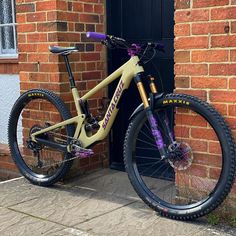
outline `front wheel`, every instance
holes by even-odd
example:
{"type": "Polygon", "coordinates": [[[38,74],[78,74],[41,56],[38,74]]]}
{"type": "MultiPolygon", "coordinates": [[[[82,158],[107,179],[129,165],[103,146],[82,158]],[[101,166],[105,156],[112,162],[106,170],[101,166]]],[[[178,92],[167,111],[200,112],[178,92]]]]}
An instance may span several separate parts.
{"type": "Polygon", "coordinates": [[[222,117],[213,107],[197,98],[188,95],[170,94],[157,101],[153,114],[156,119],[165,144],[165,147],[169,154],[167,158],[161,158],[152,135],[145,111],[138,113],[130,122],[126,135],[124,146],[124,159],[126,170],[132,185],[137,193],[146,204],[163,215],[170,218],[184,220],[191,220],[207,214],[218,206],[227,196],[232,186],[234,180],[235,166],[235,157],[234,142],[230,130],[222,117]],[[166,127],[167,123],[171,132],[167,132],[166,127]],[[169,136],[172,136],[172,143],[169,136]]]}

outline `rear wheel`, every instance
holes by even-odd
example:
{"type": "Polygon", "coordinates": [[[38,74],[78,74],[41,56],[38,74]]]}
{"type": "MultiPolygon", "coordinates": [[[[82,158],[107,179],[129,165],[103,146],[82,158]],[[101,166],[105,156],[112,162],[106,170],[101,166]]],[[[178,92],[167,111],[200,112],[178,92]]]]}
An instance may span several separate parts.
{"type": "MultiPolygon", "coordinates": [[[[22,175],[26,177],[31,183],[39,185],[48,186],[53,184],[62,178],[69,170],[72,164],[72,161],[66,161],[71,157],[71,153],[60,151],[33,141],[31,138],[31,134],[49,126],[53,125],[67,119],[71,118],[71,115],[64,103],[60,98],[50,91],[39,89],[35,89],[26,92],[19,97],[12,109],[9,120],[8,133],[9,146],[13,159],[22,175]]],[[[70,140],[74,133],[74,128],[71,124],[64,127],[41,135],[40,138],[49,141],[66,145],[69,144],[70,140]]]]}
{"type": "Polygon", "coordinates": [[[214,209],[225,199],[231,188],[234,180],[235,164],[235,159],[234,142],[230,130],[219,113],[208,104],[196,98],[186,95],[171,94],[159,100],[155,110],[154,115],[157,121],[169,154],[167,158],[161,159],[150,129],[146,116],[145,111],[140,112],[131,121],[127,131],[124,146],[124,160],[127,172],[132,185],[142,200],[155,210],[168,217],[176,219],[189,220],[205,215],[214,209]],[[169,126],[175,141],[171,142],[166,131],[164,122],[169,126]],[[170,122],[165,121],[167,116],[170,122]]]}

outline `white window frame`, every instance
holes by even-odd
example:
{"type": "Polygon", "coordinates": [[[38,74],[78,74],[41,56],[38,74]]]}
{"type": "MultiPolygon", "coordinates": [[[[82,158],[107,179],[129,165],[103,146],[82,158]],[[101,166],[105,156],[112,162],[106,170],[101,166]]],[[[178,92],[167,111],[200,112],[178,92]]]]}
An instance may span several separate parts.
{"type": "Polygon", "coordinates": [[[18,58],[17,45],[16,27],[16,23],[15,8],[15,0],[10,0],[12,5],[12,21],[14,22],[5,24],[0,24],[0,59],[16,59],[18,58]],[[1,43],[2,42],[1,37],[2,37],[1,28],[7,26],[13,26],[14,48],[16,49],[12,49],[10,53],[3,53],[3,51],[1,43]]]}

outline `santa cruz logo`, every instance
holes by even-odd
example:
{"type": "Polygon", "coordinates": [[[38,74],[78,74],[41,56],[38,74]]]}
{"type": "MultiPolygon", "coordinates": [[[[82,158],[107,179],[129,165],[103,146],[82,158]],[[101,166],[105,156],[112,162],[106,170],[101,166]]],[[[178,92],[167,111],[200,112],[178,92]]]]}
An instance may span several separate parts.
{"type": "Polygon", "coordinates": [[[123,90],[124,84],[125,83],[121,80],[115,92],[115,95],[112,101],[111,102],[107,112],[105,116],[104,122],[103,122],[102,126],[105,130],[106,128],[106,127],[112,114],[112,113],[114,110],[118,102],[123,90]]]}

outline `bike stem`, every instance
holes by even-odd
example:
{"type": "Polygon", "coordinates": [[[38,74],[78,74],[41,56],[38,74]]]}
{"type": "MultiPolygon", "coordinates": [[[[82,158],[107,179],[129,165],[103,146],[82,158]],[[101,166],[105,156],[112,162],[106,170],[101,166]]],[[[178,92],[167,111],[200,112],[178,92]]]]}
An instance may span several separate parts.
{"type": "MultiPolygon", "coordinates": [[[[163,159],[167,157],[167,152],[165,147],[163,138],[161,133],[159,129],[158,128],[158,123],[154,116],[151,108],[149,104],[147,96],[142,82],[142,74],[140,73],[136,75],[134,79],[140,94],[140,96],[142,100],[146,114],[148,120],[151,128],[152,134],[154,138],[156,145],[160,153],[161,157],[161,159],[163,159]]],[[[152,84],[152,88],[154,88],[153,86],[152,84]]]]}

